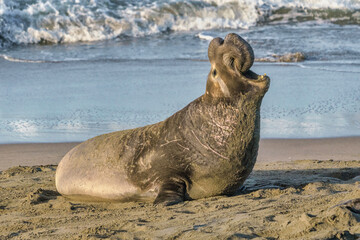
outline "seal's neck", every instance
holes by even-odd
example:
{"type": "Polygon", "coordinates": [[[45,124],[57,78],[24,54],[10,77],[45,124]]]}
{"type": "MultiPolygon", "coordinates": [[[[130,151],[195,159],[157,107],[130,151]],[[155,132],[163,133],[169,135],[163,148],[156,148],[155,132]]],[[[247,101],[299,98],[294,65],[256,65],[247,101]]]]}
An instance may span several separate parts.
{"type": "Polygon", "coordinates": [[[238,154],[244,151],[254,140],[258,141],[259,137],[260,119],[260,111],[261,99],[250,95],[239,95],[237,99],[217,98],[207,99],[203,97],[200,98],[188,107],[186,117],[184,123],[191,132],[190,136],[195,136],[190,140],[196,145],[206,148],[214,153],[229,159],[234,157],[239,158],[238,154]]]}

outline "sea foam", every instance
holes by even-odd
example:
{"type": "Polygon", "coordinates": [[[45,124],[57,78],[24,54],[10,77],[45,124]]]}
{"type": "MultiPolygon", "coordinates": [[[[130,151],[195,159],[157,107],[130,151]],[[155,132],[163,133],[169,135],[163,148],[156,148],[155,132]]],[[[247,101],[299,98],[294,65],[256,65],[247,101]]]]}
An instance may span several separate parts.
{"type": "Polygon", "coordinates": [[[245,29],[258,24],[267,24],[312,21],[323,21],[344,24],[360,24],[360,1],[356,0],[276,0],[209,0],[195,1],[175,0],[119,1],[107,0],[103,1],[97,0],[86,1],[82,0],[67,0],[63,1],[49,0],[0,0],[0,47],[9,44],[52,43],[94,41],[106,40],[124,36],[135,37],[166,33],[173,31],[185,31],[219,29],[245,29]]]}

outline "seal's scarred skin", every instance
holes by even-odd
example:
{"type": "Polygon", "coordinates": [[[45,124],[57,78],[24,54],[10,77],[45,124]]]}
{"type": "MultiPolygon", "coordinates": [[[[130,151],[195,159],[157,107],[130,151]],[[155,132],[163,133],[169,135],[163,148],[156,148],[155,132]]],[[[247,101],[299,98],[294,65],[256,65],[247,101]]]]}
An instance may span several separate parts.
{"type": "Polygon", "coordinates": [[[270,79],[265,75],[260,76],[250,70],[254,60],[253,50],[249,44],[239,36],[233,33],[227,35],[224,40],[220,38],[213,39],[210,44],[208,54],[211,65],[211,70],[208,76],[205,94],[192,102],[184,108],[167,119],[159,123],[139,128],[101,135],[83,142],[67,153],[58,166],[56,174],[56,187],[60,193],[71,198],[87,200],[108,200],[112,201],[151,200],[168,205],[191,199],[196,199],[225,194],[232,194],[241,186],[252,170],[256,160],[259,145],[260,131],[260,107],[262,99],[269,87],[270,79]]]}

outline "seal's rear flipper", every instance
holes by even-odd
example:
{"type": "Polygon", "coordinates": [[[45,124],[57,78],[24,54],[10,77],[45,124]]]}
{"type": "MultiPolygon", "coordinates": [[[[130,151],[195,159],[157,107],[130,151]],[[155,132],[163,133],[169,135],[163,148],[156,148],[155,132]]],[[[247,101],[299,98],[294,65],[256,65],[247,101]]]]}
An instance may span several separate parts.
{"type": "Polygon", "coordinates": [[[155,205],[160,204],[167,206],[173,205],[184,201],[186,188],[186,184],[181,180],[175,179],[170,179],[166,182],[164,182],[161,186],[160,190],[154,202],[155,205]]]}

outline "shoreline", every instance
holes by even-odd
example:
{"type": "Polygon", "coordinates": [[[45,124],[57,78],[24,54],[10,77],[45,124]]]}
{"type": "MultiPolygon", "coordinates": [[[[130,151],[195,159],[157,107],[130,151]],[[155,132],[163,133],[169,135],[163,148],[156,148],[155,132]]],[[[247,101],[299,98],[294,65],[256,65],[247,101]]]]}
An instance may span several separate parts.
{"type": "MultiPolygon", "coordinates": [[[[280,162],[296,160],[356,160],[360,159],[360,137],[337,137],[335,138],[298,139],[261,139],[257,162],[280,162]]],[[[81,142],[66,142],[64,143],[30,143],[0,144],[0,171],[16,166],[23,166],[46,165],[50,164],[57,165],[66,153],[81,142]]]]}

